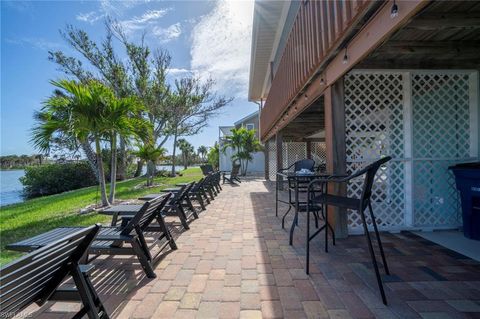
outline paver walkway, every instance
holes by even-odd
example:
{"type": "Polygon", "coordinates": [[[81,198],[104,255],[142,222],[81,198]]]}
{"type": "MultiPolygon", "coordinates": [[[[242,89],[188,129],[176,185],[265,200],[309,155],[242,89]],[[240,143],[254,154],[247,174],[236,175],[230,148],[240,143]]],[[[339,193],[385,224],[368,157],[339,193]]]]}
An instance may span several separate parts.
{"type": "MultiPolygon", "coordinates": [[[[167,255],[156,266],[157,279],[146,279],[133,258],[100,258],[95,261],[97,268],[94,277],[94,283],[112,317],[119,318],[370,318],[480,318],[480,264],[409,233],[383,234],[388,262],[393,275],[385,278],[389,307],[381,303],[363,236],[354,236],[341,240],[325,255],[321,235],[313,245],[311,275],[307,276],[304,271],[304,236],[301,219],[295,234],[294,246],[288,246],[288,232],[281,229],[281,221],[275,217],[272,185],[260,180],[244,181],[240,186],[225,185],[223,191],[191,225],[191,230],[177,234],[178,250],[167,255]]],[[[79,305],[75,303],[49,303],[40,309],[32,306],[28,309],[38,318],[70,318],[79,305]]]]}

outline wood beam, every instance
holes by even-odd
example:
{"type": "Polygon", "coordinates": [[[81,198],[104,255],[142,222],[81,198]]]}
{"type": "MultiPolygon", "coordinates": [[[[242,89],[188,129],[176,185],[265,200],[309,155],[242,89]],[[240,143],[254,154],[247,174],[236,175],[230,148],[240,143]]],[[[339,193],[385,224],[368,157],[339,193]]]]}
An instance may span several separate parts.
{"type": "Polygon", "coordinates": [[[403,55],[422,55],[430,57],[439,58],[446,55],[463,56],[478,57],[480,50],[480,41],[450,41],[446,42],[436,41],[390,41],[375,51],[374,56],[381,56],[387,54],[392,54],[396,56],[400,54],[403,55]]]}
{"type": "Polygon", "coordinates": [[[430,3],[430,1],[424,0],[401,1],[397,3],[399,8],[398,16],[394,18],[391,17],[391,6],[390,1],[380,9],[373,19],[368,23],[364,27],[351,41],[348,45],[348,58],[347,63],[344,63],[343,54],[338,54],[327,67],[326,72],[326,80],[328,84],[331,84],[348,72],[358,63],[366,57],[395,32],[408,23],[411,18],[430,3]]]}
{"type": "Polygon", "coordinates": [[[459,59],[458,57],[454,58],[441,59],[431,58],[428,59],[424,57],[420,58],[413,58],[405,59],[391,58],[384,56],[385,57],[370,58],[357,65],[358,68],[363,69],[476,69],[480,68],[480,58],[474,59],[459,59]]]}
{"type": "MultiPolygon", "coordinates": [[[[325,128],[326,156],[327,172],[330,174],[346,174],[346,168],[345,121],[344,87],[343,77],[325,90],[325,128]]],[[[336,207],[329,207],[329,222],[334,225],[335,233],[337,238],[344,238],[348,236],[348,222],[346,210],[336,207]]],[[[346,185],[330,184],[328,189],[328,193],[344,196],[346,195],[346,185]]]]}
{"type": "Polygon", "coordinates": [[[480,14],[477,12],[467,12],[455,13],[431,13],[423,15],[414,20],[404,28],[426,31],[434,31],[452,29],[476,29],[480,28],[480,14]]]}

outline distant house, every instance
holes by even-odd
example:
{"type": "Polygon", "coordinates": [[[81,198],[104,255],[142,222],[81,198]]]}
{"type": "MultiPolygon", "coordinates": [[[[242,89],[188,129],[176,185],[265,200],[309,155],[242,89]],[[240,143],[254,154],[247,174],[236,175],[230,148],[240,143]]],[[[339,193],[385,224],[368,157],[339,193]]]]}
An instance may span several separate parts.
{"type": "MultiPolygon", "coordinates": [[[[225,141],[225,137],[231,135],[231,129],[236,128],[244,127],[249,130],[255,130],[255,134],[258,139],[259,137],[260,128],[259,125],[259,113],[260,112],[256,111],[235,122],[232,126],[219,126],[219,143],[221,150],[225,141]]],[[[253,160],[249,163],[247,173],[250,174],[263,174],[265,170],[265,158],[263,152],[258,152],[253,155],[253,160]]],[[[231,170],[232,166],[232,162],[231,158],[233,154],[233,150],[227,150],[225,153],[221,152],[220,157],[220,170],[226,171],[231,170]]]]}

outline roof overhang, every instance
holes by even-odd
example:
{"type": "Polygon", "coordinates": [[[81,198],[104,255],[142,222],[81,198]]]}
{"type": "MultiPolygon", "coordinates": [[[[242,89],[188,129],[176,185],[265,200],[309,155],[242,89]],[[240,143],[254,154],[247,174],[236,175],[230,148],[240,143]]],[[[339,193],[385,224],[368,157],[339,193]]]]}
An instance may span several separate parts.
{"type": "Polygon", "coordinates": [[[258,116],[259,111],[258,110],[254,112],[235,122],[234,123],[235,126],[240,124],[243,123],[243,122],[258,116]]]}
{"type": "Polygon", "coordinates": [[[270,70],[270,64],[277,49],[283,30],[287,13],[290,6],[290,1],[280,1],[256,0],[254,7],[252,38],[251,60],[250,65],[249,94],[248,96],[250,101],[258,101],[266,98],[266,85],[270,70]]]}

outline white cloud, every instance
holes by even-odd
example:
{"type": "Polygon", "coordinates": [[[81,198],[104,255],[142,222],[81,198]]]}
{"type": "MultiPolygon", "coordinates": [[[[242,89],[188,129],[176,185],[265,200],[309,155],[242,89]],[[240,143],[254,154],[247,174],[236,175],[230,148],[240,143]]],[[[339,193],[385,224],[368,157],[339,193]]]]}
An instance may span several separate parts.
{"type": "Polygon", "coordinates": [[[251,41],[251,35],[253,15],[253,1],[218,1],[210,14],[203,16],[197,24],[192,28],[191,68],[199,71],[202,77],[211,76],[216,82],[216,89],[223,94],[243,98],[247,98],[248,87],[251,41]]]}
{"type": "Polygon", "coordinates": [[[175,23],[166,28],[159,27],[157,26],[153,28],[153,35],[157,37],[160,41],[162,43],[166,43],[177,38],[181,35],[182,32],[180,23],[175,23]]]}
{"type": "MultiPolygon", "coordinates": [[[[149,0],[137,1],[139,0],[124,0],[120,1],[106,0],[101,0],[99,3],[99,8],[98,10],[85,13],[79,13],[76,17],[77,20],[92,24],[108,16],[119,18],[123,16],[125,12],[134,7],[149,2],[149,0]]],[[[155,10],[149,10],[140,16],[125,20],[119,22],[125,26],[127,32],[133,30],[142,29],[149,23],[151,23],[165,15],[170,9],[165,7],[165,9],[155,10]]]]}
{"type": "Polygon", "coordinates": [[[100,14],[95,11],[90,11],[92,12],[84,13],[79,13],[76,17],[77,20],[79,21],[86,22],[92,24],[101,19],[105,17],[105,15],[104,14],[100,14]]]}
{"type": "Polygon", "coordinates": [[[182,68],[169,68],[167,71],[169,75],[176,76],[184,75],[189,74],[191,74],[195,72],[193,71],[188,69],[182,68]]]}
{"type": "Polygon", "coordinates": [[[160,10],[151,10],[147,11],[140,17],[135,17],[131,20],[134,21],[137,23],[146,23],[160,18],[164,16],[170,9],[162,9],[160,10]]]}
{"type": "Polygon", "coordinates": [[[143,14],[141,16],[137,16],[130,19],[117,21],[123,28],[127,33],[131,33],[137,30],[145,30],[148,26],[153,24],[157,22],[157,20],[164,16],[167,12],[172,9],[167,8],[159,10],[151,10],[147,11],[143,14]]]}

